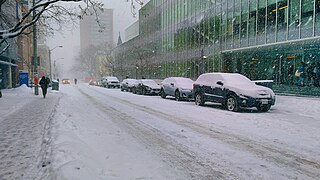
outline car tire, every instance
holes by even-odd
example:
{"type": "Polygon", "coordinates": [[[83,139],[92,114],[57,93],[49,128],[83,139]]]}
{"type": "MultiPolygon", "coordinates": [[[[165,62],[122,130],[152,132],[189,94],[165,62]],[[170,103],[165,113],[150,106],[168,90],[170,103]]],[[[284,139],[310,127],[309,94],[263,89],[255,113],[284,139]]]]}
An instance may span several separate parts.
{"type": "Polygon", "coordinates": [[[161,89],[160,94],[161,98],[165,99],[166,97],[166,95],[163,89],[161,89]]]}
{"type": "Polygon", "coordinates": [[[175,92],[175,100],[177,101],[181,101],[181,98],[180,93],[177,89],[175,92]]]}
{"type": "Polygon", "coordinates": [[[205,102],[204,99],[203,95],[199,93],[200,94],[196,94],[195,97],[195,104],[199,106],[203,106],[205,102]]]}
{"type": "Polygon", "coordinates": [[[272,105],[259,105],[261,106],[257,106],[257,110],[260,112],[266,112],[270,110],[271,106],[272,105]]]}
{"type": "Polygon", "coordinates": [[[132,93],[134,94],[138,93],[136,91],[136,88],[132,88],[132,93]]]}
{"type": "Polygon", "coordinates": [[[146,95],[146,91],[144,87],[142,90],[142,94],[141,92],[142,95],[146,95]]]}
{"type": "Polygon", "coordinates": [[[240,108],[239,107],[236,97],[232,95],[231,95],[227,97],[225,105],[227,110],[230,111],[238,112],[240,108]]]}

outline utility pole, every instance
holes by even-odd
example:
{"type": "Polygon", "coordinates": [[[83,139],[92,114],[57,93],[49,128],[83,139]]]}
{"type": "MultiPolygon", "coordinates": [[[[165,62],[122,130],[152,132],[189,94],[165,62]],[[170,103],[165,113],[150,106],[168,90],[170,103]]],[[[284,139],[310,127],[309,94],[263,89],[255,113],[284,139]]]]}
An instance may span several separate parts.
{"type": "MultiPolygon", "coordinates": [[[[37,34],[36,23],[34,23],[33,26],[33,55],[34,71],[34,77],[38,79],[38,74],[37,69],[38,69],[37,65],[38,67],[37,61],[38,57],[37,52],[37,34]]],[[[35,95],[38,95],[39,94],[38,89],[38,85],[34,84],[35,88],[35,95]]],[[[36,13],[34,9],[33,14],[33,20],[35,19],[36,13]]],[[[35,0],[33,0],[33,6],[35,6],[35,0]]]]}

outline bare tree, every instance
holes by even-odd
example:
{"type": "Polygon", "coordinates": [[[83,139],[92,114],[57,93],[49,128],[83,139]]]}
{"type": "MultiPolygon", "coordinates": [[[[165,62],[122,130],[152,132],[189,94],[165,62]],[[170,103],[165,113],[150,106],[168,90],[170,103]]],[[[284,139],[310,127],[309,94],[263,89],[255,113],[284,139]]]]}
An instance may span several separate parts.
{"type": "MultiPolygon", "coordinates": [[[[36,3],[31,5],[29,9],[28,8],[19,21],[12,21],[12,17],[7,17],[10,16],[2,10],[4,6],[8,7],[9,6],[16,3],[21,3],[21,0],[0,0],[0,39],[4,39],[13,38],[18,36],[23,33],[29,27],[36,23],[38,23],[45,27],[46,30],[56,30],[57,28],[53,27],[52,24],[58,24],[59,28],[61,28],[61,24],[69,24],[82,17],[89,14],[97,14],[97,21],[99,24],[99,19],[97,13],[99,8],[102,12],[103,3],[93,0],[36,0],[36,3]],[[65,3],[73,3],[78,3],[78,7],[72,6],[67,7],[65,3]]],[[[143,2],[140,0],[130,0],[131,3],[131,10],[133,15],[136,15],[136,11],[135,2],[143,6],[143,2]]],[[[125,1],[129,2],[129,0],[125,1]]]]}
{"type": "Polygon", "coordinates": [[[114,65],[113,60],[111,56],[111,46],[107,44],[101,44],[103,45],[95,46],[91,45],[86,49],[79,54],[75,59],[76,59],[76,64],[72,67],[72,71],[77,74],[83,73],[82,74],[82,76],[99,77],[107,74],[111,74],[113,73],[114,65]]]}
{"type": "MultiPolygon", "coordinates": [[[[93,9],[102,8],[103,4],[97,1],[89,0],[84,3],[80,0],[39,0],[28,9],[26,9],[23,15],[19,21],[12,21],[12,18],[8,17],[7,13],[4,11],[0,11],[1,20],[2,27],[0,31],[0,39],[4,39],[13,38],[18,36],[24,32],[27,28],[31,26],[37,22],[45,27],[50,30],[54,28],[49,24],[53,24],[52,21],[56,21],[56,24],[60,24],[68,22],[73,21],[77,18],[81,18],[85,15],[93,12],[89,12],[89,9],[93,9]],[[75,2],[79,3],[78,8],[72,7],[67,7],[62,4],[60,4],[64,2],[75,2]]],[[[20,0],[0,0],[0,10],[4,6],[9,6],[13,3],[20,3],[20,0]]]]}

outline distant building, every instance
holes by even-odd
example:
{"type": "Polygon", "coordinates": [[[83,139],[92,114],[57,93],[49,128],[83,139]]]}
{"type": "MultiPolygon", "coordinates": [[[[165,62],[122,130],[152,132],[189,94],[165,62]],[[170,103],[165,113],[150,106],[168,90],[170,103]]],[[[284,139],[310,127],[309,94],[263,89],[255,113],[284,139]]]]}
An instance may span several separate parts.
{"type": "Polygon", "coordinates": [[[102,11],[98,10],[97,15],[98,13],[99,23],[98,23],[96,14],[92,12],[92,15],[88,15],[84,16],[82,20],[80,22],[80,42],[81,50],[85,49],[91,45],[98,46],[96,45],[107,44],[113,45],[113,9],[105,9],[102,11]]]}
{"type": "Polygon", "coordinates": [[[132,25],[125,29],[125,41],[129,41],[129,40],[134,38],[135,37],[139,35],[139,21],[136,21],[136,22],[132,24],[132,25]]]}

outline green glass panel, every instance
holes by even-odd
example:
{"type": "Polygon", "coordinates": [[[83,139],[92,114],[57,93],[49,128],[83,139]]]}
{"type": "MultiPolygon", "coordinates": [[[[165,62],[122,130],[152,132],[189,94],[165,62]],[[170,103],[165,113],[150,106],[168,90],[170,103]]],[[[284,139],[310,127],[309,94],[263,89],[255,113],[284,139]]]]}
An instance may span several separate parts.
{"type": "Polygon", "coordinates": [[[258,8],[260,9],[261,8],[265,8],[266,6],[266,0],[258,0],[258,8]]]}

